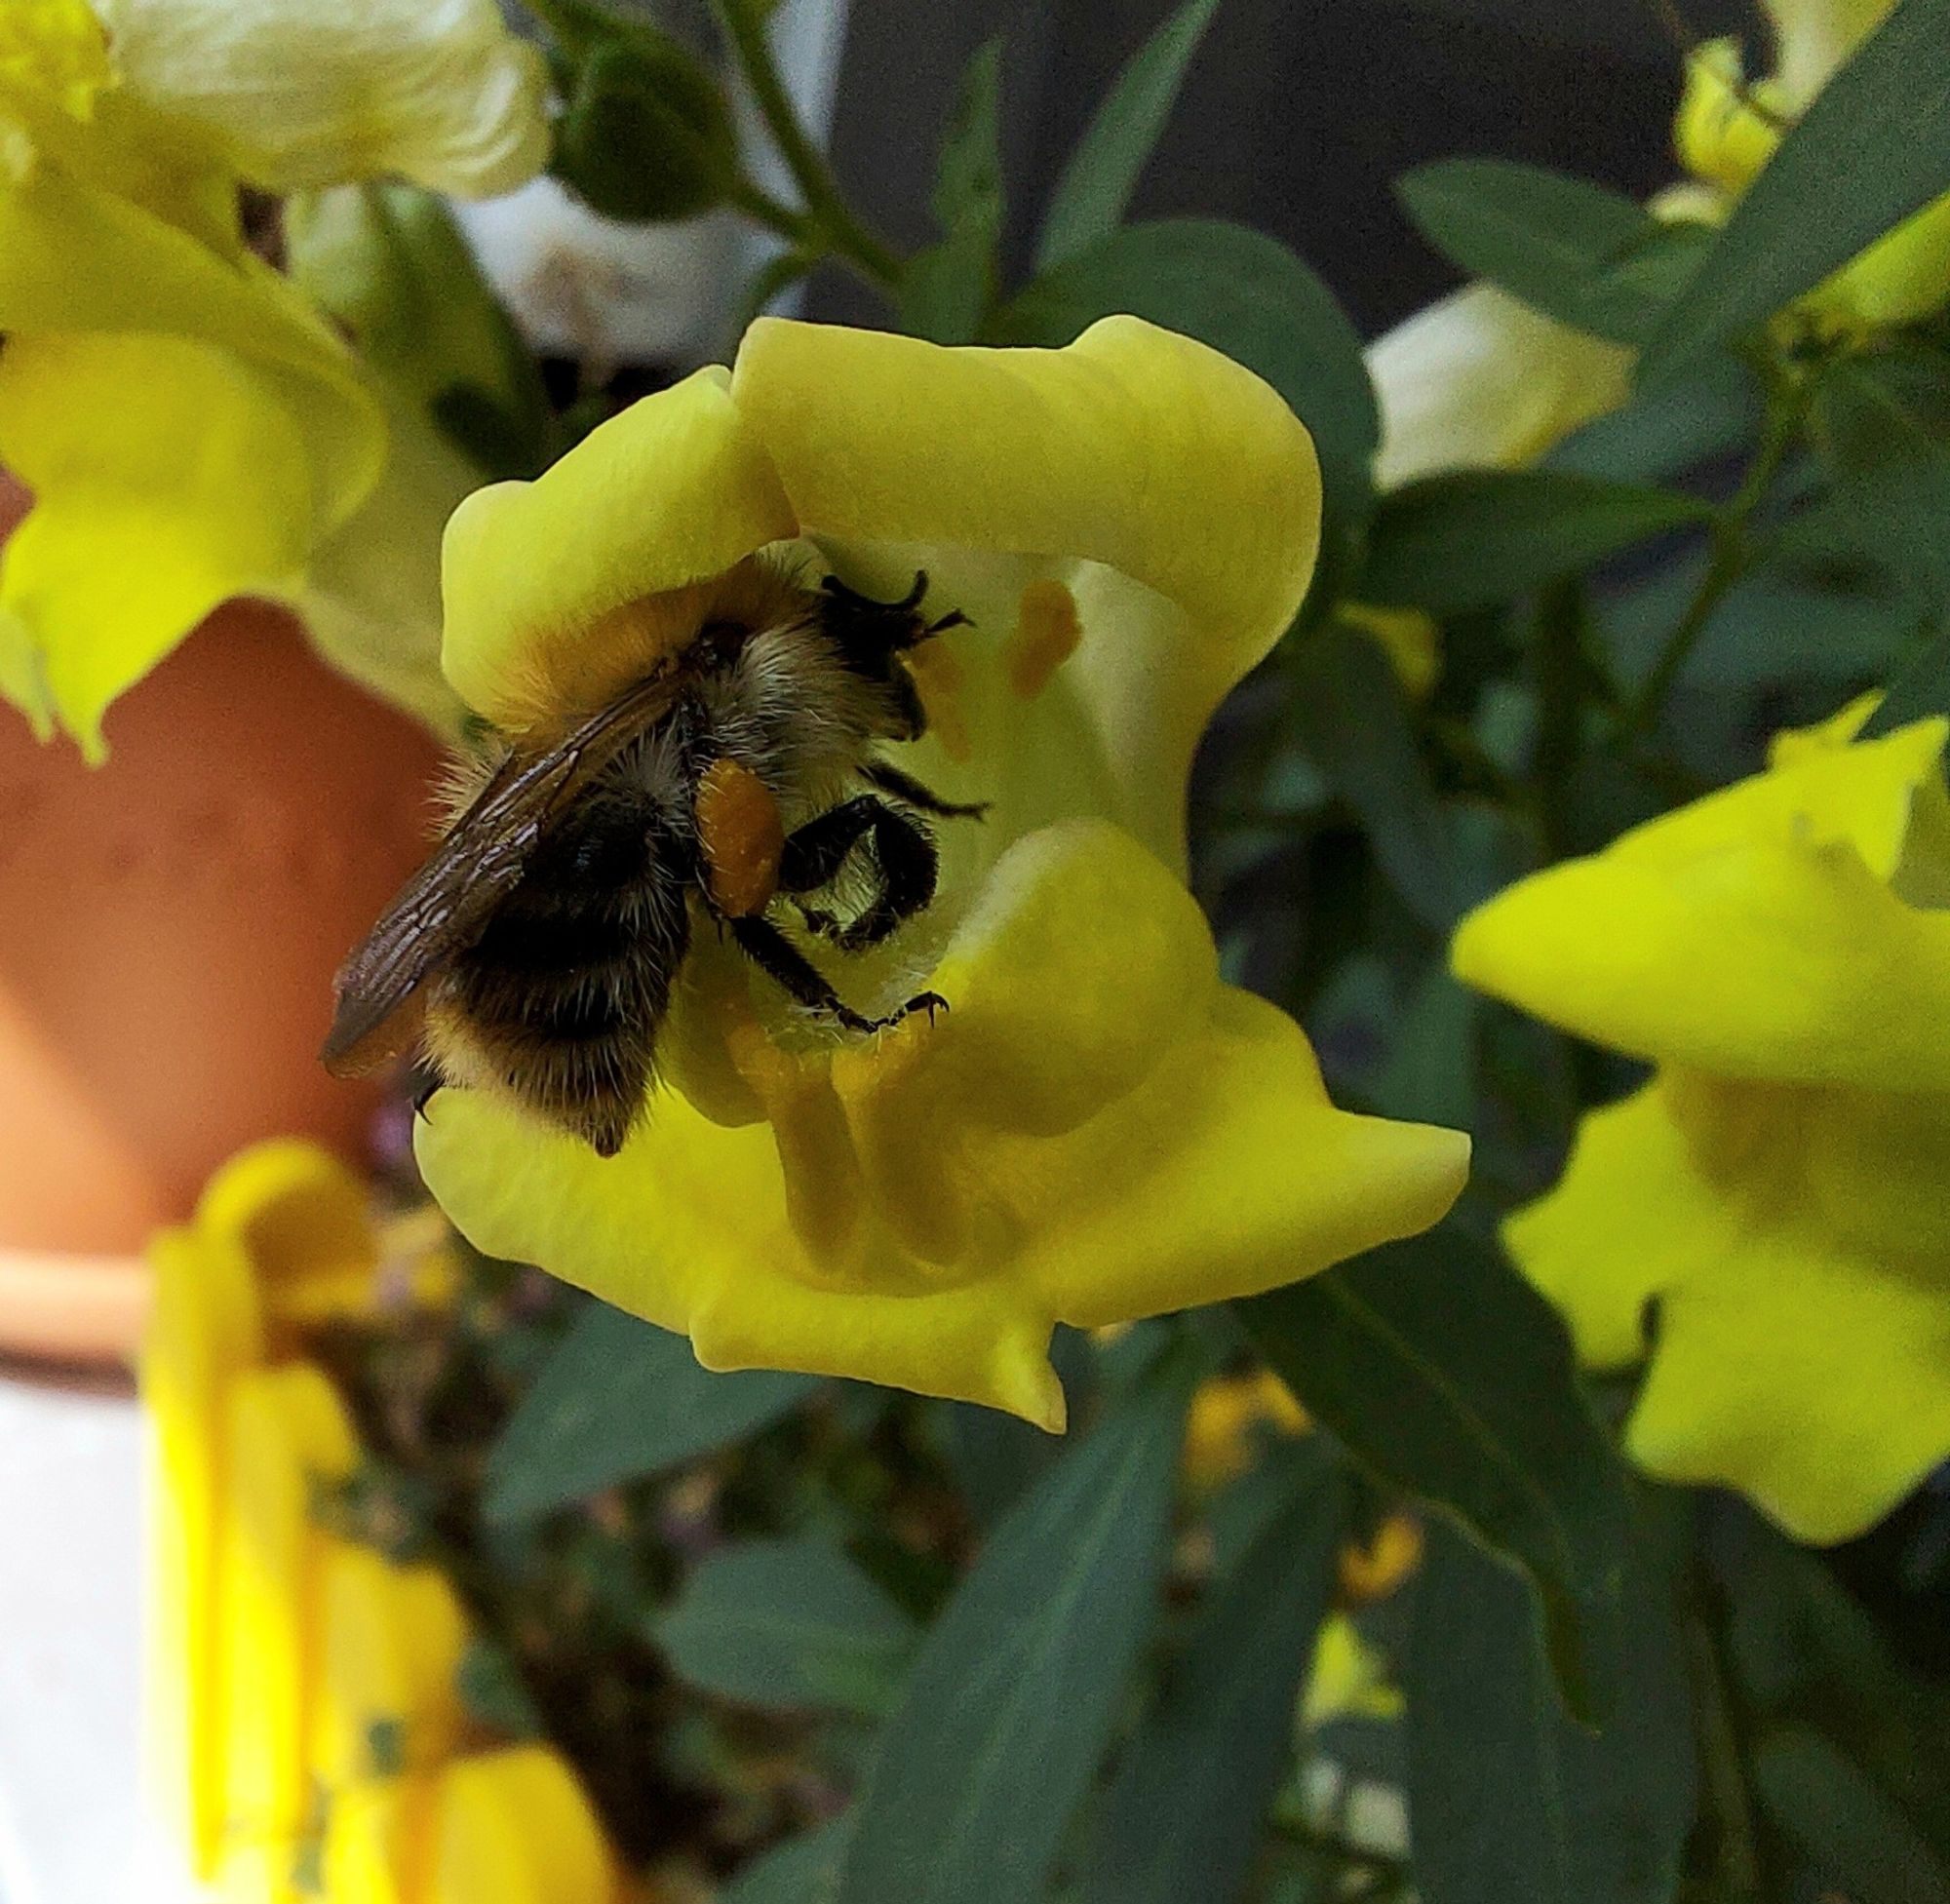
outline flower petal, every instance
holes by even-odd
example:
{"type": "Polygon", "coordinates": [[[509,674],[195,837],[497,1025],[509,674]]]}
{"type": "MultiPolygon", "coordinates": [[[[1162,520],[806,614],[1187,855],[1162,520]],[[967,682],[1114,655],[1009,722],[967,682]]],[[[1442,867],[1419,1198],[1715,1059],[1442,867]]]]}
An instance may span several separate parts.
{"type": "Polygon", "coordinates": [[[176,336],[78,335],[16,336],[0,354],[0,452],[35,490],[36,503],[0,557],[0,605],[29,631],[55,711],[92,758],[101,757],[100,717],[110,702],[146,673],[214,606],[235,594],[294,588],[313,530],[316,500],[310,469],[276,393],[264,377],[226,354],[176,336]]]}
{"type": "Polygon", "coordinates": [[[119,73],[144,102],[214,136],[238,175],[279,193],[389,174],[461,196],[487,196],[513,189],[539,171],[547,159],[546,68],[539,50],[511,33],[493,0],[364,0],[352,7],[321,6],[306,0],[98,0],[119,73]]]}
{"type": "Polygon", "coordinates": [[[1785,746],[1775,769],[1645,825],[1598,855],[1550,868],[1497,896],[1462,921],[1451,952],[1457,976],[1552,1023],[1633,1055],[1738,1076],[1915,1090],[1950,1087],[1950,1052],[1916,1032],[1950,1011],[1950,913],[1908,906],[1888,883],[1901,866],[1916,801],[1938,781],[1946,722],[1928,719],[1868,744],[1785,746]]]}
{"type": "Polygon", "coordinates": [[[1270,646],[1300,604],[1318,550],[1318,467],[1306,432],[1267,384],[1216,351],[1132,317],[1103,319],[1062,351],[950,349],[888,333],[762,318],[748,330],[733,371],[732,397],[767,446],[806,533],[1002,553],[1078,556],[1112,566],[1182,605],[1228,684],[1270,646]]]}
{"type": "MultiPolygon", "coordinates": [[[[1101,320],[1064,350],[943,348],[912,337],[764,318],[748,330],[733,371],[732,397],[771,454],[804,533],[832,544],[891,546],[909,552],[908,572],[934,550],[1054,561],[1081,605],[1080,643],[1066,669],[1110,761],[1141,762],[1170,807],[1169,825],[1139,825],[1150,844],[1174,852],[1190,754],[1221,697],[1271,647],[1299,606],[1317,556],[1320,486],[1310,438],[1276,394],[1249,371],[1204,346],[1128,316],[1101,320]],[[1177,606],[1177,616],[1120,612],[1142,591],[1177,606]],[[1101,563],[1116,601],[1084,602],[1101,563]]],[[[1017,607],[1014,591],[992,636],[1005,637],[1017,607]]]]}
{"type": "Polygon", "coordinates": [[[1568,1320],[1581,1363],[1601,1370],[1629,1366],[1645,1356],[1647,1302],[1687,1276],[1724,1246],[1731,1223],[1722,1197],[1696,1170],[1683,1134],[1670,1116],[1663,1091],[1655,1082],[1619,1103],[1586,1113],[1579,1128],[1566,1172],[1554,1189],[1507,1219],[1502,1235],[1514,1261],[1568,1320]]]}
{"type": "Polygon", "coordinates": [[[533,1262],[692,1339],[707,1366],[806,1368],[993,1404],[1054,1427],[1063,1406],[1044,1352],[1053,1320],[1096,1325],[1261,1290],[1437,1220],[1461,1188],[1468,1147],[1462,1135],[1345,1115],[1329,1106],[1303,1033],[1274,1008],[1220,986],[1210,937],[1195,904],[1162,865],[1115,827],[1078,821],[1033,835],[1006,853],[933,974],[953,1008],[934,1025],[918,1014],[874,1042],[794,1056],[756,1036],[749,1065],[769,1122],[725,1128],[670,1096],[612,1162],[470,1092],[442,1092],[415,1140],[428,1184],[468,1236],[488,1253],[533,1262]]]}
{"type": "Polygon", "coordinates": [[[1629,1101],[1586,1117],[1563,1182],[1506,1224],[1505,1238],[1522,1270],[1567,1314],[1586,1363],[1615,1367],[1640,1358],[1648,1303],[1658,1302],[1650,1374],[1628,1432],[1633,1457],[1670,1480],[1734,1485],[1751,1496],[1798,1538],[1827,1542],[1852,1536],[1878,1519],[1950,1450],[1950,1310],[1941,1266],[1950,1238],[1940,1188],[1950,1158],[1950,1097],[1755,1086],[1667,1070],[1629,1101]]]}
{"type": "Polygon", "coordinates": [[[150,1246],[154,1299],[139,1371],[146,1421],[145,1469],[145,1765],[150,1785],[198,1877],[214,1872],[224,1818],[217,1703],[217,1532],[227,1494],[222,1415],[228,1382],[260,1353],[262,1324],[250,1262],[241,1250],[209,1247],[189,1229],[162,1232],[150,1246]]]}
{"type": "Polygon", "coordinates": [[[462,1715],[454,1681],[468,1634],[465,1615],[445,1574],[433,1566],[399,1566],[372,1548],[333,1540],[325,1549],[321,1570],[319,1609],[322,1633],[313,1772],[333,1790],[384,1773],[389,1768],[373,1763],[375,1728],[390,1731],[403,1765],[420,1768],[440,1763],[459,1736],[462,1715]]]}
{"type": "Polygon", "coordinates": [[[389,405],[389,453],[377,486],[356,514],[313,552],[293,604],[319,651],[341,673],[422,720],[438,734],[450,739],[458,735],[465,712],[441,668],[440,539],[454,507],[481,486],[481,473],[423,413],[389,405]]]}
{"type": "MultiPolygon", "coordinates": [[[[336,1904],[418,1904],[415,1879],[426,1863],[434,1791],[428,1778],[408,1776],[332,1791],[323,1827],[318,1894],[336,1904]]],[[[266,1895],[261,1885],[240,1893],[254,1904],[266,1895]]],[[[295,1860],[295,1847],[284,1847],[288,1870],[295,1860]]]]}
{"type": "Polygon", "coordinates": [[[1376,484],[1384,490],[1444,470],[1521,467],[1534,461],[1580,425],[1619,407],[1628,393],[1631,352],[1549,320],[1494,285],[1476,282],[1430,304],[1369,345],[1365,355],[1381,409],[1384,433],[1376,466],[1376,484]]]}
{"type": "Polygon", "coordinates": [[[598,1821],[572,1771],[551,1748],[534,1744],[473,1757],[450,1767],[439,1781],[435,1872],[425,1893],[427,1904],[612,1904],[619,1879],[598,1821]]]}
{"type": "Polygon", "coordinates": [[[926,1261],[1004,1263],[1038,1289],[1051,1316],[1085,1327],[1264,1290],[1436,1221],[1460,1189],[1469,1146],[1461,1134],[1349,1116],[1331,1107],[1304,1034],[1282,1012],[1218,983],[1216,952],[1199,908],[1166,869],[1117,828],[1080,820],[1034,834],[1008,850],[929,981],[954,1006],[938,1026],[915,1019],[875,1044],[842,1051],[833,1062],[833,1080],[878,1208],[909,1248],[926,1261]]]}
{"type": "Polygon", "coordinates": [[[1385,1241],[1419,1232],[1439,1221],[1463,1188],[1471,1145],[1462,1132],[1342,1112],[1327,1102],[1306,1036],[1286,1015],[1247,993],[1222,987],[1204,1032],[1175,1048],[1144,1086],[1078,1132],[1043,1166],[1051,1179],[1096,1186],[1063,1212],[1050,1208],[1024,1254],[1024,1265],[1063,1320],[1085,1326],[1257,1293],[1304,1278],[1385,1241]]]}
{"type": "Polygon", "coordinates": [[[1634,1459],[1673,1481],[1734,1485],[1746,1493],[1797,1539],[1823,1544],[1852,1537],[1876,1523],[1950,1453],[1950,1305],[1942,1280],[1836,1249],[1817,1234],[1783,1229],[1751,1234],[1667,1297],[1661,1306],[1658,1348],[1627,1438],[1634,1459]]]}
{"type": "Polygon", "coordinates": [[[618,1156],[604,1163],[583,1143],[547,1131],[480,1093],[447,1090],[434,1097],[415,1132],[415,1149],[427,1183],[468,1239],[492,1255],[539,1265],[631,1311],[692,1338],[701,1364],[720,1370],[760,1367],[836,1374],[1000,1407],[1051,1427],[1061,1426],[1063,1398],[1043,1356],[1052,1322],[1027,1293],[1007,1283],[930,1284],[908,1270],[884,1237],[878,1239],[883,1272],[878,1287],[870,1272],[845,1281],[813,1273],[788,1212],[786,1186],[772,1134],[762,1123],[732,1129],[710,1121],[675,1093],[658,1097],[646,1121],[618,1156]]]}
{"type": "Polygon", "coordinates": [[[1774,27],[1775,56],[1774,75],[1789,112],[1800,114],[1851,53],[1889,13],[1893,0],[1761,0],[1774,27]]]}
{"type": "MultiPolygon", "coordinates": [[[[451,684],[471,708],[499,724],[525,725],[539,702],[561,701],[564,680],[600,666],[604,619],[640,602],[715,577],[767,543],[797,534],[798,524],[765,452],[729,400],[727,372],[712,367],[636,404],[599,428],[535,482],[497,484],[467,498],[449,521],[443,553],[447,620],[443,664],[451,684]]],[[[671,641],[687,640],[695,629],[681,616],[672,624],[671,641]]]]}
{"type": "Polygon", "coordinates": [[[1780,141],[1782,117],[1792,118],[1777,89],[1766,81],[1747,84],[1737,42],[1723,37],[1697,46],[1687,58],[1684,94],[1673,127],[1677,157],[1690,173],[1736,196],[1744,193],[1774,154],[1780,141]]]}
{"type": "Polygon", "coordinates": [[[313,1793],[307,1755],[310,1710],[316,1688],[319,1642],[313,1605],[327,1539],[312,1516],[318,1487],[349,1473],[357,1454],[352,1425],[332,1384],[316,1367],[296,1363],[244,1373],[231,1385],[223,1418],[229,1491],[218,1533],[216,1682],[226,1827],[245,1840],[295,1837],[306,1829],[313,1793]]]}
{"type": "Polygon", "coordinates": [[[34,334],[85,332],[168,333],[221,348],[263,371],[276,386],[314,471],[313,519],[321,534],[349,515],[376,480],[384,453],[383,422],[374,394],[354,359],[292,286],[250,254],[227,255],[110,190],[82,178],[29,148],[18,169],[0,163],[0,332],[11,335],[10,349],[34,334]]]}
{"type": "Polygon", "coordinates": [[[101,23],[84,0],[18,0],[0,15],[0,87],[21,95],[46,97],[60,110],[81,119],[93,112],[97,97],[114,82],[101,23]]]}

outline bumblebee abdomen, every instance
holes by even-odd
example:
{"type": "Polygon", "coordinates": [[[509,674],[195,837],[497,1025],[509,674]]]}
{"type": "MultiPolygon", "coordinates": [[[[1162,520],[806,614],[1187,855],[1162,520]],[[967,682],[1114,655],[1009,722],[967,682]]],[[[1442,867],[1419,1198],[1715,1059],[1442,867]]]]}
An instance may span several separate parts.
{"type": "Polygon", "coordinates": [[[451,965],[430,1024],[442,1068],[458,1081],[500,1091],[585,1140],[604,1155],[613,1154],[641,1114],[652,1082],[657,1032],[689,940],[684,844],[639,812],[615,807],[582,817],[545,844],[474,945],[451,965]]]}

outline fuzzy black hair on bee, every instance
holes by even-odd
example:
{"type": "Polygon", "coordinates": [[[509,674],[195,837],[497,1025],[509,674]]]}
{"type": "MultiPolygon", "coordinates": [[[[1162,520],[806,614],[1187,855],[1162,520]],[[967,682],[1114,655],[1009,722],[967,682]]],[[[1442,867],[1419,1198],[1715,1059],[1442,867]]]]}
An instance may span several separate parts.
{"type": "Polygon", "coordinates": [[[504,741],[460,771],[443,838],[338,974],[336,1013],[322,1057],[335,1074],[358,1075],[419,1046],[441,1080],[507,1096],[610,1157],[643,1113],[656,1076],[656,1041],[700,914],[716,923],[800,1007],[853,1032],[870,1032],[946,1002],[926,991],[884,1018],[855,1012],[775,916],[788,904],[813,937],[843,953],[880,945],[934,899],[938,861],[929,818],[979,817],[982,807],[952,803],[877,755],[880,745],[916,739],[927,724],[905,656],[965,619],[956,610],[926,620],[924,572],[898,602],[878,602],[826,575],[816,587],[759,557],[723,577],[689,641],[562,735],[539,742],[504,741]],[[850,908],[824,903],[849,881],[865,894],[850,908]]]}

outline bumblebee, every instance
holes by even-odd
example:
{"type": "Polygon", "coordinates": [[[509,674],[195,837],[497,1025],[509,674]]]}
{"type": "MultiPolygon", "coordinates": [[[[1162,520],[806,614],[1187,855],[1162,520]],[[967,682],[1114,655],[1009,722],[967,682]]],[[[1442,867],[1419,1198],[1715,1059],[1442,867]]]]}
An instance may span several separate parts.
{"type": "Polygon", "coordinates": [[[926,991],[884,1018],[855,1012],[773,916],[792,904],[808,931],[843,953],[878,946],[933,900],[939,864],[929,818],[980,817],[983,807],[952,803],[877,756],[879,744],[918,738],[926,719],[905,657],[966,617],[924,618],[925,574],[897,602],[873,601],[828,574],[815,588],[763,557],[749,558],[709,589],[694,636],[562,731],[502,742],[466,770],[438,846],[342,967],[322,1061],[335,1075],[360,1075],[419,1046],[440,1080],[506,1094],[609,1157],[622,1147],[655,1082],[657,1039],[700,913],[800,1007],[857,1034],[946,1004],[926,991]]]}

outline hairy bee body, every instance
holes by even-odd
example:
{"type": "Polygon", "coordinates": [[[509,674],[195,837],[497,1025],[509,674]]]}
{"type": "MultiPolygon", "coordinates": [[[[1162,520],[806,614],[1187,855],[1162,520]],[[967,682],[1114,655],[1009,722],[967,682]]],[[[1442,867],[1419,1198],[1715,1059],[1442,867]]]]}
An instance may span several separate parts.
{"type": "Polygon", "coordinates": [[[764,913],[775,892],[815,893],[864,857],[878,895],[850,920],[801,906],[804,922],[844,950],[876,943],[933,896],[932,837],[910,808],[959,813],[872,756],[877,743],[914,738],[923,722],[901,654],[950,622],[924,623],[916,612],[924,578],[901,603],[874,603],[831,581],[814,591],[756,563],[735,574],[672,665],[545,743],[514,743],[475,764],[455,791],[456,813],[434,856],[345,966],[325,1061],[337,1071],[365,1070],[418,1039],[442,1080],[507,1095],[610,1156],[640,1116],[655,1076],[657,1036],[701,909],[800,1004],[856,1030],[869,1028],[764,913]],[[729,862],[768,837],[772,856],[757,866],[729,862]],[[843,796],[854,781],[891,790],[898,806],[879,795],[843,796]],[[703,787],[738,796],[713,802],[699,796],[703,787]]]}
{"type": "Polygon", "coordinates": [[[601,1152],[614,1151],[634,1120],[654,1075],[656,1034],[691,935],[686,890],[695,874],[696,845],[679,762],[672,733],[658,729],[639,745],[646,759],[626,763],[539,842],[521,879],[494,912],[479,937],[432,985],[425,1025],[429,1057],[446,1080],[491,1091],[511,1091],[541,1113],[584,1135],[601,1152]]]}

